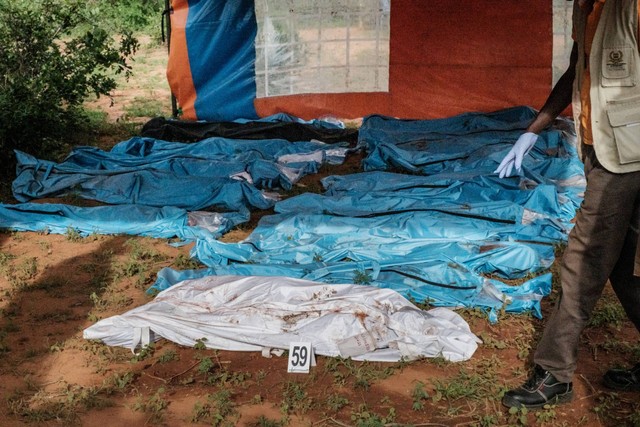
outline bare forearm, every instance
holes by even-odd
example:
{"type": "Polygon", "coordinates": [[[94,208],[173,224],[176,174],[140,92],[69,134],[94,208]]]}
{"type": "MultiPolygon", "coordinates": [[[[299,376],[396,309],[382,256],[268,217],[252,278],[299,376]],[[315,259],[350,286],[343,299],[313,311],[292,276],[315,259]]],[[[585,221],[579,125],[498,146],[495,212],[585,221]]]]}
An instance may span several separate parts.
{"type": "Polygon", "coordinates": [[[528,127],[527,131],[535,133],[539,133],[551,124],[561,112],[565,110],[570,105],[572,98],[573,83],[575,76],[575,64],[577,60],[577,51],[575,45],[572,53],[569,67],[558,81],[551,92],[544,105],[537,116],[528,127]]]}

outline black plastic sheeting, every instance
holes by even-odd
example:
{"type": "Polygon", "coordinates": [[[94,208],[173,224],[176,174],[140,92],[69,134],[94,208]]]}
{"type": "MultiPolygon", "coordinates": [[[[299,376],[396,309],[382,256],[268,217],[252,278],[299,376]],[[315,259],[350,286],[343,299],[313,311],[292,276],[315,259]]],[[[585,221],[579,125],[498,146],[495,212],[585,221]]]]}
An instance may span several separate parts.
{"type": "Polygon", "coordinates": [[[267,139],[284,139],[292,142],[317,140],[327,143],[347,142],[355,145],[358,139],[358,129],[322,128],[311,124],[294,122],[269,122],[253,121],[245,123],[231,122],[184,121],[159,117],[152,119],[145,124],[141,131],[141,136],[154,138],[166,141],[183,142],[194,142],[213,137],[222,137],[232,139],[248,139],[252,140],[267,139]]]}

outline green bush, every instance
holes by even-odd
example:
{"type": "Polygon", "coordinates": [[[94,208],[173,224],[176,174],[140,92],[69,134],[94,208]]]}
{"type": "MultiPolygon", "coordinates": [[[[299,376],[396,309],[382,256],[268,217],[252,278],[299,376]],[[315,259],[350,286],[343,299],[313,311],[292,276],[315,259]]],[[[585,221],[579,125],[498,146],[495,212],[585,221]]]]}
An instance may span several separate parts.
{"type": "Polygon", "coordinates": [[[5,167],[13,165],[13,149],[19,149],[43,157],[72,133],[82,121],[81,108],[83,101],[92,95],[106,95],[116,86],[115,74],[131,72],[128,61],[137,48],[137,41],[130,32],[110,33],[112,27],[98,5],[79,0],[43,0],[35,2],[28,0],[0,0],[0,44],[3,54],[0,63],[0,160],[5,167]]]}
{"type": "Polygon", "coordinates": [[[116,28],[132,30],[136,32],[142,32],[159,38],[161,31],[161,19],[165,6],[165,0],[122,0],[104,1],[105,14],[110,21],[115,23],[116,28]]]}

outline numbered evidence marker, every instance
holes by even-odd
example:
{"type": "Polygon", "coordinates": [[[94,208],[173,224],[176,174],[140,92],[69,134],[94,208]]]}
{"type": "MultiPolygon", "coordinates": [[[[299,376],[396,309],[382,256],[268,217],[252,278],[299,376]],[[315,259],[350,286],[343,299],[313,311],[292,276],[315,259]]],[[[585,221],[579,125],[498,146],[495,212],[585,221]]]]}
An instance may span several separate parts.
{"type": "Polygon", "coordinates": [[[309,373],[310,366],[315,366],[315,357],[311,343],[307,342],[291,342],[290,344],[288,362],[288,373],[309,373]]]}

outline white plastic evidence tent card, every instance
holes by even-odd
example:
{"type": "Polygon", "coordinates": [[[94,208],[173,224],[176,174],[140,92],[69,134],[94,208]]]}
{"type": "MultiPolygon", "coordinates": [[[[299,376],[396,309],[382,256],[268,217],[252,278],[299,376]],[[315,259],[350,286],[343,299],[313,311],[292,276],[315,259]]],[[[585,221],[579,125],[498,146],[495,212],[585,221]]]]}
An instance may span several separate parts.
{"type": "Polygon", "coordinates": [[[310,366],[315,366],[315,356],[313,352],[313,348],[310,342],[291,342],[289,347],[288,366],[287,372],[292,373],[309,373],[310,369],[310,366]]]}

